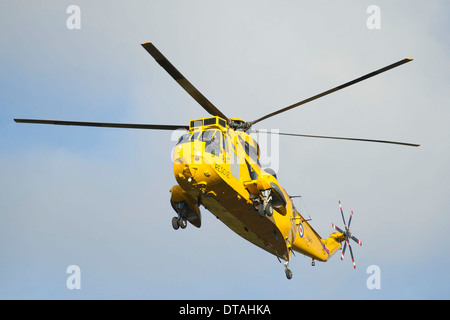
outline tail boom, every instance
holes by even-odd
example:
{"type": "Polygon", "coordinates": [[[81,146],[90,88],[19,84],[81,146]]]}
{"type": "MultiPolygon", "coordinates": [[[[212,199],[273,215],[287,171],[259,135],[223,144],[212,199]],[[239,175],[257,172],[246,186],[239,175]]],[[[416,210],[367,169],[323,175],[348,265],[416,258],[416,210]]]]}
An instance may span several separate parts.
{"type": "Polygon", "coordinates": [[[328,250],[328,258],[327,260],[332,256],[339,250],[343,247],[342,246],[341,243],[345,241],[345,238],[343,233],[339,232],[336,232],[329,235],[331,236],[325,239],[321,239],[321,241],[326,249],[328,250]]]}
{"type": "Polygon", "coordinates": [[[297,226],[298,233],[294,240],[291,249],[307,256],[315,260],[325,262],[334,254],[341,249],[341,242],[345,241],[344,233],[338,232],[332,233],[329,238],[323,239],[319,235],[304,219],[297,226]]]}

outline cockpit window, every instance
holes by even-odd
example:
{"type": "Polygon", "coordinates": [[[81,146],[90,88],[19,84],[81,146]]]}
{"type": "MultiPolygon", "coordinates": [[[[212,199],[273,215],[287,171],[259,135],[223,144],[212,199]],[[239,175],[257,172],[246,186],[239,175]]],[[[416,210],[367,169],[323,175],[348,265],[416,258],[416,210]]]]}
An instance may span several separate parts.
{"type": "Polygon", "coordinates": [[[215,130],[205,130],[207,131],[203,131],[201,137],[200,136],[200,141],[206,142],[210,142],[213,136],[214,136],[215,130]]]}
{"type": "Polygon", "coordinates": [[[188,133],[183,134],[179,139],[177,143],[177,145],[188,142],[191,135],[191,132],[186,132],[188,133]]]}
{"type": "Polygon", "coordinates": [[[194,132],[190,140],[191,141],[192,141],[196,140],[200,133],[200,131],[195,131],[197,132],[194,132]]]}
{"type": "Polygon", "coordinates": [[[218,130],[205,130],[207,131],[203,131],[201,136],[198,140],[205,142],[205,149],[204,149],[206,153],[210,153],[214,155],[219,156],[221,151],[221,143],[220,139],[221,135],[218,130]]]}
{"type": "Polygon", "coordinates": [[[178,140],[177,145],[182,144],[188,142],[192,142],[197,139],[201,142],[205,142],[205,147],[204,152],[212,154],[216,156],[219,156],[221,152],[221,144],[225,142],[221,138],[222,135],[220,131],[216,130],[206,130],[204,131],[195,131],[194,133],[188,132],[182,135],[178,140]]]}

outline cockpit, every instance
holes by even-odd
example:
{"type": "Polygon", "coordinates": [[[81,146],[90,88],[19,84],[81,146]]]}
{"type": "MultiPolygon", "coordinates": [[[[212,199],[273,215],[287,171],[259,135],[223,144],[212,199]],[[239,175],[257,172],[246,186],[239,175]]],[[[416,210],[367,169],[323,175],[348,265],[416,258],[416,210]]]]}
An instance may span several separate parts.
{"type": "Polygon", "coordinates": [[[205,143],[204,148],[204,152],[212,154],[218,156],[221,154],[222,150],[226,148],[226,144],[224,135],[222,134],[220,130],[214,129],[206,129],[208,130],[200,131],[188,132],[182,135],[178,140],[177,145],[183,144],[184,143],[197,141],[205,143]]]}
{"type": "Polygon", "coordinates": [[[251,166],[255,165],[260,167],[259,158],[259,147],[257,142],[251,136],[240,130],[236,131],[230,129],[222,118],[218,117],[210,117],[201,119],[191,120],[189,128],[189,132],[184,133],[179,139],[177,143],[178,149],[182,150],[180,145],[188,143],[192,144],[190,148],[183,148],[186,157],[186,151],[195,156],[200,156],[199,152],[212,155],[217,157],[216,161],[223,161],[232,165],[238,165],[246,163],[250,171],[252,171],[251,166]],[[237,150],[245,151],[245,157],[243,152],[237,150]]]}

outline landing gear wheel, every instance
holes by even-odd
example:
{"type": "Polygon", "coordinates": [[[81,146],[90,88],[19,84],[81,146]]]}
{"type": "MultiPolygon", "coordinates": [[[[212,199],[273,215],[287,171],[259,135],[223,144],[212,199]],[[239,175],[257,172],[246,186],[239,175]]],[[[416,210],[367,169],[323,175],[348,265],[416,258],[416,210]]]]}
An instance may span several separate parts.
{"type": "Polygon", "coordinates": [[[260,203],[259,199],[255,199],[252,204],[255,211],[259,211],[258,210],[261,205],[261,201],[260,203]]]}
{"type": "Polygon", "coordinates": [[[172,227],[175,229],[173,230],[178,230],[179,228],[178,219],[177,217],[173,217],[172,220],[172,227]]]}
{"type": "Polygon", "coordinates": [[[271,203],[269,203],[271,202],[267,203],[265,210],[264,210],[266,215],[269,217],[271,217],[273,214],[273,208],[271,203]]]}
{"type": "Polygon", "coordinates": [[[187,226],[187,220],[182,218],[178,221],[179,226],[183,229],[185,229],[187,226]]]}
{"type": "Polygon", "coordinates": [[[285,272],[287,279],[290,279],[288,280],[292,279],[293,275],[292,271],[289,268],[289,261],[288,261],[284,263],[285,268],[285,272]]]}
{"type": "Polygon", "coordinates": [[[265,207],[264,209],[264,204],[261,203],[257,208],[259,214],[262,218],[266,216],[271,217],[273,214],[273,207],[271,203],[270,202],[265,205],[265,207]]]}
{"type": "Polygon", "coordinates": [[[265,216],[265,212],[263,204],[260,204],[258,208],[258,212],[261,218],[264,218],[265,216]]]}
{"type": "Polygon", "coordinates": [[[290,279],[288,280],[292,279],[293,275],[292,271],[290,269],[286,269],[285,271],[287,279],[290,279]]]}

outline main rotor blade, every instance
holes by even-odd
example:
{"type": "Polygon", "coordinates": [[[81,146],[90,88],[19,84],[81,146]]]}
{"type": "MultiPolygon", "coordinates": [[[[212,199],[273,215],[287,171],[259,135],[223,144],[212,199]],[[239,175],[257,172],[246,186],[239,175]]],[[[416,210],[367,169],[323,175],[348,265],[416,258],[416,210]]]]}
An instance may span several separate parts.
{"type": "Polygon", "coordinates": [[[159,50],[150,42],[146,42],[141,44],[147,51],[156,61],[161,67],[165,69],[174,80],[193,98],[210,114],[214,116],[218,116],[228,121],[229,119],[218,109],[197,89],[179,72],[159,50]]]}
{"type": "Polygon", "coordinates": [[[144,124],[118,123],[92,122],[71,121],[59,120],[30,119],[13,119],[17,123],[22,123],[45,124],[73,126],[103,127],[117,128],[140,129],[167,130],[171,130],[184,129],[188,130],[189,128],[188,126],[176,125],[166,125],[144,124]]]}
{"type": "Polygon", "coordinates": [[[379,74],[404,64],[413,60],[414,59],[406,58],[399,61],[358,78],[336,87],[332,89],[328,90],[316,95],[284,108],[271,113],[249,123],[252,125],[268,118],[284,112],[317,99],[329,94],[345,88],[379,74]]]}
{"type": "Polygon", "coordinates": [[[355,141],[370,142],[379,143],[392,144],[408,146],[415,147],[419,147],[420,145],[421,144],[417,144],[402,142],[395,141],[381,140],[368,139],[356,138],[342,137],[328,136],[308,135],[300,134],[288,133],[276,132],[257,130],[252,130],[249,132],[254,132],[256,133],[261,132],[265,133],[282,135],[287,136],[294,136],[303,137],[316,138],[329,139],[344,140],[355,141]]]}

